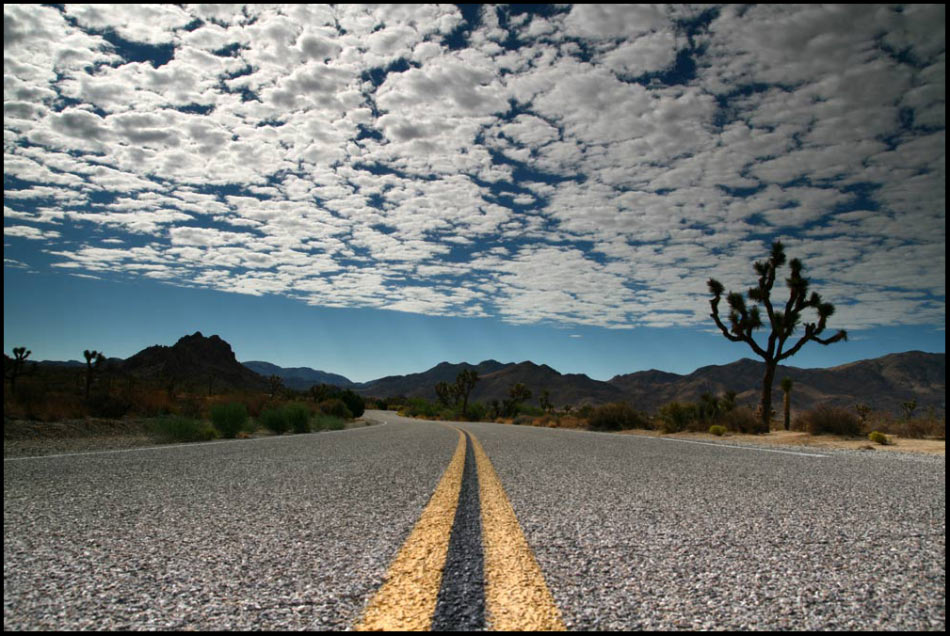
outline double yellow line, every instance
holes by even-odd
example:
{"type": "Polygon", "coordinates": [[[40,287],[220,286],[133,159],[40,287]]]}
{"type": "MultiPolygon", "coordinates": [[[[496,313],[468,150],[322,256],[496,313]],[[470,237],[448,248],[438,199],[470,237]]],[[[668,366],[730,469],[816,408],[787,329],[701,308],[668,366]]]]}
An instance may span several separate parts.
{"type": "MultiPolygon", "coordinates": [[[[478,474],[485,580],[486,625],[489,629],[511,631],[549,631],[566,629],[534,556],[522,532],[514,512],[491,463],[475,436],[470,433],[478,474]]],[[[368,606],[355,630],[382,630],[421,631],[430,629],[438,595],[461,487],[466,451],[466,437],[459,429],[452,427],[460,435],[457,448],[426,508],[388,570],[385,581],[368,606]]]]}

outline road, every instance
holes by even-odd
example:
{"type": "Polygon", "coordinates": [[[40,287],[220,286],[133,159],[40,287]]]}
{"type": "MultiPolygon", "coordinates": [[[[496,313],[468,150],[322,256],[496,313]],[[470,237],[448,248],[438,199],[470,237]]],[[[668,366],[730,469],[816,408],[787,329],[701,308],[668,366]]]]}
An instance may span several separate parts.
{"type": "MultiPolygon", "coordinates": [[[[571,630],[670,629],[945,629],[945,459],[853,452],[792,453],[631,436],[489,424],[421,422],[385,412],[367,412],[385,425],[306,435],[4,461],[4,629],[348,629],[363,627],[384,589],[395,589],[392,612],[402,613],[418,590],[400,583],[408,576],[423,576],[433,567],[397,568],[418,541],[472,546],[472,532],[447,540],[456,519],[482,519],[476,533],[484,536],[485,627],[499,627],[503,611],[491,589],[507,589],[504,598],[524,597],[557,625],[571,630]],[[497,567],[498,559],[526,562],[524,575],[518,567],[497,567]],[[517,522],[501,523],[506,505],[517,522]],[[449,494],[436,506],[439,489],[449,494]],[[520,575],[501,585],[496,578],[520,575]]],[[[426,549],[453,563],[445,572],[469,571],[464,562],[473,548],[426,549]]],[[[452,617],[445,589],[440,589],[440,626],[452,617]]]]}

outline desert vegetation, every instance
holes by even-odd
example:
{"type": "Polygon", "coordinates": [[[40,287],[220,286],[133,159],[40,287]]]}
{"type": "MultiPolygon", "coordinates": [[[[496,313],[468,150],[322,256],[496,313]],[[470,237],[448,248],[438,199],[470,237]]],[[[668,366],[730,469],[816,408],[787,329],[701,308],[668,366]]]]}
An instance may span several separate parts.
{"type": "Polygon", "coordinates": [[[436,389],[439,400],[402,396],[370,400],[371,407],[398,411],[400,415],[424,419],[455,421],[487,421],[499,423],[548,427],[577,428],[599,431],[649,430],[664,433],[693,432],[722,436],[732,434],[762,434],[772,430],[786,430],[806,432],[812,435],[835,435],[887,444],[892,441],[887,435],[916,439],[945,439],[946,423],[931,410],[927,415],[914,416],[914,403],[900,404],[901,415],[896,417],[891,413],[874,411],[866,405],[856,405],[851,409],[825,404],[792,416],[790,401],[792,382],[787,380],[782,387],[786,397],[782,414],[777,417],[773,409],[764,425],[759,408],[736,403],[736,391],[726,391],[719,395],[704,393],[697,402],[672,401],[649,413],[623,401],[600,405],[565,405],[559,409],[552,406],[549,393],[544,392],[543,407],[526,403],[533,391],[524,385],[511,385],[507,400],[493,400],[486,404],[476,401],[468,403],[466,416],[457,403],[441,399],[446,393],[447,384],[436,389]]]}
{"type": "Polygon", "coordinates": [[[156,441],[181,443],[219,438],[237,438],[260,434],[303,433],[344,428],[346,422],[363,415],[365,400],[352,391],[324,385],[312,387],[308,392],[294,391],[271,379],[260,390],[234,389],[213,393],[214,377],[206,378],[200,383],[189,383],[163,371],[146,378],[124,373],[98,350],[84,350],[85,366],[40,366],[27,360],[31,352],[24,347],[13,349],[14,357],[5,356],[5,376],[9,389],[4,391],[4,419],[57,422],[91,418],[107,420],[144,420],[148,431],[156,441]]]}
{"type": "MultiPolygon", "coordinates": [[[[836,311],[832,303],[822,302],[820,295],[813,291],[808,295],[809,280],[802,276],[803,265],[799,259],[793,259],[788,263],[792,274],[785,280],[789,290],[789,298],[782,309],[773,308],[771,296],[777,270],[785,264],[786,257],[782,243],[777,241],[772,244],[769,260],[754,262],[754,268],[759,277],[757,285],[748,290],[748,299],[764,306],[770,330],[766,347],[762,347],[753,337],[753,332],[765,326],[758,304],[747,307],[741,293],[731,292],[725,297],[730,308],[729,319],[732,326],[728,329],[719,316],[719,307],[725,287],[717,280],[710,277],[707,284],[712,297],[710,301],[711,316],[723,335],[730,341],[746,343],[766,364],[758,413],[761,421],[761,432],[768,432],[771,413],[771,397],[772,385],[778,363],[794,355],[810,340],[826,346],[848,338],[844,329],[829,338],[818,337],[825,331],[827,320],[836,311]],[[804,333],[789,349],[784,349],[787,340],[794,334],[802,319],[802,311],[809,308],[817,311],[818,323],[805,323],[804,333]]],[[[788,401],[791,382],[783,388],[788,401]]]]}

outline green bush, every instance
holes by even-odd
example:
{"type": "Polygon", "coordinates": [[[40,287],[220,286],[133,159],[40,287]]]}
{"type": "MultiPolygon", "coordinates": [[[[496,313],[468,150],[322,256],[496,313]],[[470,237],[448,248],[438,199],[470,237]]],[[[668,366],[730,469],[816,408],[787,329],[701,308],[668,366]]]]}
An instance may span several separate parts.
{"type": "Polygon", "coordinates": [[[886,435],[880,432],[876,431],[871,431],[868,435],[869,440],[878,444],[883,445],[890,445],[891,441],[886,435]]]}
{"type": "Polygon", "coordinates": [[[399,410],[399,414],[410,417],[424,416],[427,417],[437,417],[441,410],[441,405],[431,402],[423,398],[408,398],[403,406],[399,410]]]}
{"type": "Polygon", "coordinates": [[[588,427],[594,430],[616,431],[636,428],[647,429],[651,428],[651,424],[648,419],[624,402],[606,404],[595,408],[588,419],[588,427]]]}
{"type": "Polygon", "coordinates": [[[180,416],[169,415],[157,418],[150,425],[151,434],[163,442],[182,443],[211,440],[218,436],[217,431],[209,424],[196,419],[180,416]]]}
{"type": "Polygon", "coordinates": [[[709,433],[718,436],[723,436],[727,430],[725,426],[721,425],[713,425],[709,427],[709,433]]]}
{"type": "Polygon", "coordinates": [[[321,430],[340,430],[345,428],[345,421],[341,418],[330,415],[320,414],[313,419],[313,429],[318,431],[321,430]]]}
{"type": "Polygon", "coordinates": [[[474,402],[468,404],[467,420],[472,421],[489,421],[488,414],[489,409],[486,405],[480,402],[474,402]]]}
{"type": "Polygon", "coordinates": [[[214,427],[225,438],[234,438],[238,433],[246,428],[249,420],[247,410],[244,404],[236,402],[213,405],[210,410],[211,419],[214,427]]]}
{"type": "Polygon", "coordinates": [[[346,388],[339,396],[351,413],[353,418],[357,418],[363,415],[365,408],[365,402],[363,398],[351,390],[346,388]]]}
{"type": "Polygon", "coordinates": [[[802,414],[795,425],[798,430],[805,430],[813,435],[832,434],[853,437],[862,437],[861,421],[859,417],[848,409],[827,405],[819,405],[819,406],[802,414]]]}
{"type": "Polygon", "coordinates": [[[353,419],[353,414],[342,399],[338,398],[331,398],[321,402],[318,406],[319,410],[325,415],[329,415],[344,419],[353,419]]]}
{"type": "Polygon", "coordinates": [[[661,430],[666,433],[671,433],[680,432],[686,430],[694,421],[698,420],[698,411],[695,405],[687,403],[682,404],[674,401],[662,406],[658,411],[657,418],[661,425],[661,430]]]}
{"type": "Polygon", "coordinates": [[[263,410],[260,414],[257,419],[258,424],[271,431],[275,434],[280,435],[286,432],[290,429],[290,424],[287,418],[286,412],[283,408],[275,407],[270,407],[263,410]]]}
{"type": "Polygon", "coordinates": [[[284,414],[290,428],[296,433],[309,433],[311,429],[310,423],[311,413],[307,405],[299,402],[293,402],[284,407],[284,414]]]}

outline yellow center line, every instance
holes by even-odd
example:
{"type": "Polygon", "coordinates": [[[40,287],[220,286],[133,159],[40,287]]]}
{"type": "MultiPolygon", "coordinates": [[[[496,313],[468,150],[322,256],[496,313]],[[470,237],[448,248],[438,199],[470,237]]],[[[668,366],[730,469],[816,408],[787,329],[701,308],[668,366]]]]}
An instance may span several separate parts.
{"type": "Polygon", "coordinates": [[[420,518],[388,570],[386,580],[369,604],[361,621],[353,628],[358,631],[382,630],[387,631],[426,631],[430,628],[442,579],[442,575],[460,493],[466,449],[465,436],[457,429],[459,440],[455,453],[420,518]]]}
{"type": "MultiPolygon", "coordinates": [[[[494,468],[476,437],[470,433],[478,477],[484,559],[486,619],[488,629],[506,631],[566,631],[566,627],[494,468]]],[[[454,454],[427,506],[388,570],[385,581],[370,602],[354,631],[430,631],[438,596],[460,493],[466,452],[466,438],[460,429],[443,425],[458,432],[459,441],[454,454]]]]}
{"type": "Polygon", "coordinates": [[[509,501],[489,459],[475,436],[471,435],[478,473],[484,554],[486,611],[490,629],[505,631],[567,631],[561,615],[545,582],[539,566],[526,540],[509,501]]]}

